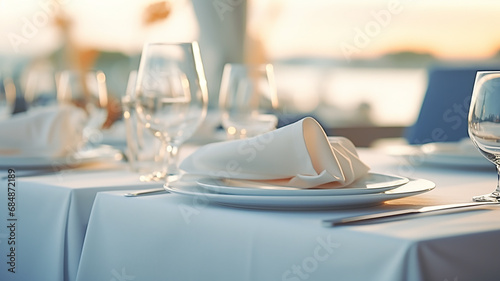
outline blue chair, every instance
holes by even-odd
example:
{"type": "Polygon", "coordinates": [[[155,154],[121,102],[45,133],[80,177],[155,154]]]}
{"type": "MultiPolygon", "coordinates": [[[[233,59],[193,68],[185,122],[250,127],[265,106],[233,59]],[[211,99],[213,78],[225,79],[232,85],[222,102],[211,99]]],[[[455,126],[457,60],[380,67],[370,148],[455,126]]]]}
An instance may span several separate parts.
{"type": "Polygon", "coordinates": [[[419,115],[415,123],[405,131],[405,138],[409,144],[423,144],[431,142],[449,142],[458,141],[464,138],[468,137],[467,121],[470,102],[476,74],[480,70],[494,70],[490,67],[484,68],[477,67],[463,68],[448,68],[438,67],[430,69],[428,75],[428,84],[419,115]]]}

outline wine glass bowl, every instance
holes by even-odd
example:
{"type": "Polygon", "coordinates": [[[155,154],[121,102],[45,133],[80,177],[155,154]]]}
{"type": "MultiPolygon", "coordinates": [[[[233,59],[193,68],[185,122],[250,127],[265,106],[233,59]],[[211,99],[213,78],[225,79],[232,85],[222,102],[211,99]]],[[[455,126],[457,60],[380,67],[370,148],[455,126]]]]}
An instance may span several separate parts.
{"type": "Polygon", "coordinates": [[[473,197],[473,201],[484,202],[494,202],[500,200],[500,71],[478,71],[474,85],[468,119],[468,129],[469,135],[473,143],[484,156],[496,166],[498,175],[497,186],[492,193],[473,197]]]}
{"type": "Polygon", "coordinates": [[[164,159],[162,169],[142,178],[145,181],[166,179],[167,181],[178,177],[180,172],[177,166],[177,158],[179,147],[194,134],[206,116],[208,101],[208,97],[199,48],[197,42],[176,44],[162,43],[151,43],[144,45],[137,77],[136,90],[136,109],[138,118],[162,143],[160,155],[164,159]]]}
{"type": "Polygon", "coordinates": [[[149,129],[153,131],[155,135],[168,142],[177,143],[181,143],[191,136],[197,128],[198,119],[196,117],[200,114],[195,114],[189,118],[188,116],[193,114],[190,110],[191,94],[188,87],[184,87],[186,76],[177,69],[171,69],[170,72],[161,74],[155,77],[164,79],[162,85],[154,85],[150,84],[143,87],[141,92],[138,96],[139,109],[139,116],[143,124],[149,129]]]}
{"type": "Polygon", "coordinates": [[[90,119],[97,119],[92,122],[101,123],[103,123],[105,118],[108,99],[105,74],[101,71],[92,71],[82,72],[70,70],[66,70],[56,74],[57,99],[59,103],[71,103],[85,110],[88,114],[90,119]]]}
{"type": "Polygon", "coordinates": [[[88,118],[84,130],[84,135],[85,141],[89,144],[99,144],[102,140],[102,130],[108,114],[107,105],[108,107],[108,95],[106,83],[106,75],[101,71],[85,71],[65,70],[56,74],[56,83],[57,101],[61,104],[71,104],[81,108],[87,113],[88,118]]]}
{"type": "Polygon", "coordinates": [[[224,68],[219,97],[219,105],[222,115],[222,124],[225,130],[228,139],[237,139],[255,136],[272,130],[276,128],[278,120],[274,114],[278,108],[278,101],[274,76],[273,66],[270,64],[248,65],[244,64],[226,64],[224,68]]]}

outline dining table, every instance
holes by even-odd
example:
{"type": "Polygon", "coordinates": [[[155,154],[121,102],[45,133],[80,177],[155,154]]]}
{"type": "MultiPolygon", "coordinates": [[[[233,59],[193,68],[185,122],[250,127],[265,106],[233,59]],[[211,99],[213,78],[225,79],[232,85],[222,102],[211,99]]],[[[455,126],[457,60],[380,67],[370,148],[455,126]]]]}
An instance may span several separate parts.
{"type": "MultiPolygon", "coordinates": [[[[376,148],[358,148],[359,157],[370,167],[370,172],[424,181],[433,185],[428,191],[399,199],[381,200],[363,206],[344,204],[322,208],[274,208],[254,206],[226,206],[208,196],[192,196],[170,192],[132,197],[124,196],[131,191],[163,187],[163,182],[141,182],[137,173],[130,171],[124,163],[75,169],[40,176],[19,176],[15,178],[15,190],[9,191],[9,171],[5,169],[0,198],[2,228],[0,232],[0,251],[3,261],[0,266],[0,280],[59,280],[63,281],[118,280],[445,280],[497,280],[499,275],[500,245],[496,241],[500,236],[500,206],[482,206],[413,216],[404,218],[341,226],[326,225],[323,221],[361,215],[447,204],[471,202],[472,196],[491,192],[497,183],[494,166],[441,165],[426,164],[421,154],[411,159],[392,155],[385,150],[376,148]]],[[[193,145],[182,150],[181,158],[195,151],[199,146],[193,145]]]]}

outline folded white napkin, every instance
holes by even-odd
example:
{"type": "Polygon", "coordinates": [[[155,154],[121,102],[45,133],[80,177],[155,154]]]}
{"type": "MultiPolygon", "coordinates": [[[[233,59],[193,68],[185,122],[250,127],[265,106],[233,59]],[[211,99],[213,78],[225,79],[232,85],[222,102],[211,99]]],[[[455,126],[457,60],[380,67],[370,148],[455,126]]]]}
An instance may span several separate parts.
{"type": "Polygon", "coordinates": [[[278,180],[279,183],[301,188],[310,188],[329,183],[328,187],[345,187],[368,173],[369,167],[359,159],[355,147],[350,140],[343,137],[327,137],[323,129],[315,119],[308,117],[297,122],[265,134],[247,139],[214,143],[203,146],[182,161],[180,168],[189,173],[208,176],[237,179],[258,180],[278,180]]]}
{"type": "Polygon", "coordinates": [[[8,119],[0,121],[0,130],[2,133],[0,140],[0,157],[45,157],[49,158],[62,157],[75,152],[82,144],[83,128],[87,118],[85,113],[82,109],[69,105],[54,106],[37,108],[23,113],[19,113],[14,115],[8,119]]]}

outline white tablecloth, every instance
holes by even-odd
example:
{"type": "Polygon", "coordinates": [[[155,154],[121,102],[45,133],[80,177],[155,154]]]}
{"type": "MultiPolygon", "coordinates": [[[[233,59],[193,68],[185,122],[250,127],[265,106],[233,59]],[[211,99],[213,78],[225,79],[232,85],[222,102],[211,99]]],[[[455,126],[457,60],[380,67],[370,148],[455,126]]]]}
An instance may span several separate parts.
{"type": "MultiPolygon", "coordinates": [[[[15,186],[16,209],[13,217],[17,221],[9,221],[7,180],[1,180],[0,205],[0,219],[1,223],[0,234],[0,281],[17,280],[23,281],[48,280],[52,281],[75,280],[86,229],[92,206],[96,194],[101,191],[118,190],[126,190],[158,186],[158,183],[145,184],[138,181],[139,175],[127,172],[123,167],[119,170],[73,170],[64,171],[57,174],[32,177],[19,177],[24,171],[16,171],[18,176],[15,186]],[[15,264],[8,264],[10,251],[10,247],[15,247],[15,264]],[[11,223],[15,223],[15,229],[7,228],[11,223]],[[8,271],[15,265],[15,273],[8,271]]],[[[5,168],[1,176],[7,176],[8,172],[5,168]]]]}
{"type": "Polygon", "coordinates": [[[123,192],[104,192],[97,195],[90,219],[77,277],[77,281],[103,280],[337,280],[498,280],[500,253],[500,208],[496,206],[374,224],[328,228],[321,226],[321,220],[392,209],[471,201],[471,196],[491,192],[496,183],[495,170],[452,169],[408,166],[401,160],[368,150],[361,152],[361,157],[372,167],[372,171],[428,179],[436,183],[436,190],[421,195],[392,201],[378,207],[344,210],[316,211],[278,211],[239,209],[208,204],[203,200],[171,194],[134,198],[123,197],[123,192]]]}

